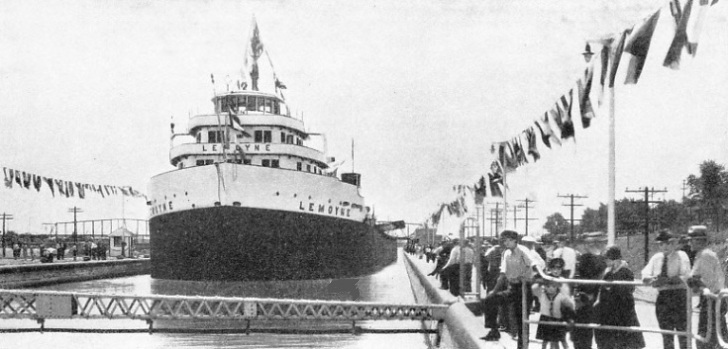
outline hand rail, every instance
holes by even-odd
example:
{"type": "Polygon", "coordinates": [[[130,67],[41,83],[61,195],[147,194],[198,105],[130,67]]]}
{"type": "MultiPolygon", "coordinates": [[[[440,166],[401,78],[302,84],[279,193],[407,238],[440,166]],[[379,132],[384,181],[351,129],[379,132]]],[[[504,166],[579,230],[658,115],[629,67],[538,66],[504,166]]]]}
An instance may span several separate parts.
{"type": "MultiPolygon", "coordinates": [[[[716,307],[718,310],[715,316],[708,316],[708,332],[705,337],[692,332],[692,301],[693,293],[691,288],[687,284],[686,280],[681,280],[680,284],[659,287],[655,287],[659,290],[685,289],[686,295],[686,310],[687,316],[686,331],[673,331],[658,329],[622,326],[610,326],[591,323],[587,324],[578,324],[568,325],[578,328],[606,329],[613,330],[635,332],[645,332],[678,335],[687,337],[687,348],[691,349],[693,345],[693,339],[703,342],[707,342],[711,337],[714,326],[712,326],[715,320],[719,319],[720,313],[720,307],[716,307]]],[[[537,274],[545,280],[556,281],[561,283],[574,284],[601,285],[650,286],[640,281],[613,281],[582,279],[577,279],[555,278],[549,275],[544,274],[542,270],[537,268],[537,274]]],[[[563,326],[567,326],[566,322],[550,322],[533,321],[529,320],[529,314],[530,310],[526,305],[527,285],[523,282],[522,291],[522,324],[523,322],[521,337],[523,347],[528,347],[529,341],[529,323],[544,324],[563,326]]],[[[722,299],[707,292],[706,296],[716,298],[718,302],[709,302],[708,314],[711,314],[713,303],[719,303],[722,299]]],[[[724,348],[728,349],[728,344],[724,341],[720,343],[724,348]],[[722,343],[726,343],[725,347],[722,343]]],[[[725,297],[728,297],[728,288],[725,292],[725,297]]],[[[719,341],[723,340],[719,335],[719,341]]]]}

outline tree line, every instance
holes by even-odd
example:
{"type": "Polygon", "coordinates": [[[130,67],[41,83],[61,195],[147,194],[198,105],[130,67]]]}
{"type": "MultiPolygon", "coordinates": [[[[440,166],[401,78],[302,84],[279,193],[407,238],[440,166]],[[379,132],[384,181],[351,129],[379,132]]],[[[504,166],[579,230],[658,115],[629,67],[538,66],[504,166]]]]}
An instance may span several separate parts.
{"type": "MultiPolygon", "coordinates": [[[[649,212],[646,212],[644,203],[637,200],[625,198],[620,200],[615,200],[615,226],[617,235],[629,235],[644,232],[646,219],[648,213],[650,231],[656,231],[662,229],[669,229],[677,233],[684,233],[691,225],[706,225],[710,230],[717,231],[725,230],[728,226],[728,173],[724,165],[711,160],[706,160],[699,165],[700,175],[691,174],[685,180],[687,192],[680,202],[673,200],[650,204],[649,212]]],[[[574,222],[574,236],[585,232],[600,231],[607,231],[607,205],[601,202],[598,208],[585,208],[580,220],[574,222]]],[[[548,231],[549,235],[569,235],[571,231],[571,222],[558,212],[548,216],[543,228],[548,231]]]]}

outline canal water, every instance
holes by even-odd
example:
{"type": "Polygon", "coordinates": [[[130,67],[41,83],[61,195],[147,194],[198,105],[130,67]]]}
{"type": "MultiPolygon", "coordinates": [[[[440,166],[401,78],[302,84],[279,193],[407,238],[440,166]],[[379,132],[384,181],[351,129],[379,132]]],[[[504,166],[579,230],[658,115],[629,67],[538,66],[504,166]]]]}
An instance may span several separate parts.
{"type": "MultiPolygon", "coordinates": [[[[372,275],[361,278],[296,282],[196,282],[156,280],[147,275],[62,284],[39,289],[48,290],[133,295],[187,295],[338,300],[411,304],[416,304],[400,250],[397,262],[372,275]]],[[[271,334],[267,333],[235,334],[197,334],[99,333],[32,332],[28,333],[1,333],[0,348],[72,348],[76,349],[151,348],[377,348],[427,348],[429,341],[424,334],[417,333],[371,334],[271,334]]],[[[146,322],[139,320],[47,320],[45,326],[49,328],[111,328],[115,329],[146,328],[146,322]]],[[[421,329],[421,323],[414,321],[370,321],[356,324],[364,328],[381,329],[401,328],[421,329]]],[[[26,328],[40,326],[30,320],[0,320],[0,328],[26,328]]]]}

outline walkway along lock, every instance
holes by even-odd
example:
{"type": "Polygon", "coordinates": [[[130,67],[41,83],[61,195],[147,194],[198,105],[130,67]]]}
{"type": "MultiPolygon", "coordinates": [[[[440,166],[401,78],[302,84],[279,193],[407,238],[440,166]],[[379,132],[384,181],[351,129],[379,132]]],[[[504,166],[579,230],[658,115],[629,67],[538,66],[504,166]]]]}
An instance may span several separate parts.
{"type": "MultiPolygon", "coordinates": [[[[269,322],[274,320],[312,322],[351,322],[350,332],[393,333],[434,333],[438,335],[447,310],[447,305],[392,304],[382,303],[278,299],[214,297],[166,296],[140,296],[22,290],[0,290],[0,319],[32,319],[41,324],[40,328],[8,330],[13,332],[26,331],[85,332],[80,329],[45,329],[45,319],[133,319],[144,320],[149,324],[149,329],[93,330],[87,332],[206,332],[243,333],[258,332],[281,333],[299,333],[307,331],[284,328],[259,330],[249,328],[252,321],[269,322]],[[154,329],[154,321],[162,321],[209,320],[214,326],[214,321],[227,320],[238,320],[242,324],[233,329],[204,330],[186,329],[154,329]],[[414,329],[391,329],[381,330],[356,328],[356,321],[388,320],[438,321],[438,330],[414,329]]],[[[339,333],[344,332],[340,329],[309,331],[339,333]]]]}
{"type": "MultiPolygon", "coordinates": [[[[705,302],[708,306],[708,315],[707,333],[704,337],[692,332],[692,299],[693,293],[690,287],[683,281],[682,285],[660,288],[661,289],[684,289],[686,293],[686,297],[687,331],[683,332],[650,328],[618,326],[613,326],[590,323],[588,324],[576,324],[570,325],[576,328],[587,328],[603,330],[610,330],[634,332],[643,332],[664,334],[668,334],[687,337],[687,349],[693,348],[693,339],[705,343],[713,336],[713,332],[717,326],[712,325],[725,320],[725,313],[721,312],[722,304],[725,298],[728,298],[728,289],[721,290],[718,295],[707,292],[704,296],[714,300],[714,302],[705,302]]],[[[524,348],[527,348],[529,343],[529,324],[545,324],[559,326],[569,326],[566,322],[544,321],[533,321],[528,319],[529,309],[526,304],[527,283],[523,283],[522,290],[522,312],[523,328],[520,339],[524,348]]],[[[539,272],[543,279],[548,280],[558,280],[558,282],[570,284],[605,285],[646,286],[642,283],[637,281],[614,281],[592,280],[554,278],[539,272]]],[[[718,331],[718,342],[722,348],[728,349],[728,340],[722,336],[725,334],[718,331]]]]}

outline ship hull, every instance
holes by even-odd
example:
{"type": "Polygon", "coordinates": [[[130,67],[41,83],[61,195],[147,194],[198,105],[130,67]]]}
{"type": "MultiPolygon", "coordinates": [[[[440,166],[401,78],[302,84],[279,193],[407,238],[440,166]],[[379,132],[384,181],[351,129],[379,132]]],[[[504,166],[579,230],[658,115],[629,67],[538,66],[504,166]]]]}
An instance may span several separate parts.
{"type": "Polygon", "coordinates": [[[245,207],[217,206],[172,212],[152,217],[150,223],[152,258],[152,277],[160,279],[195,280],[293,280],[355,277],[373,273],[397,260],[396,240],[365,223],[307,213],[245,207]]]}

